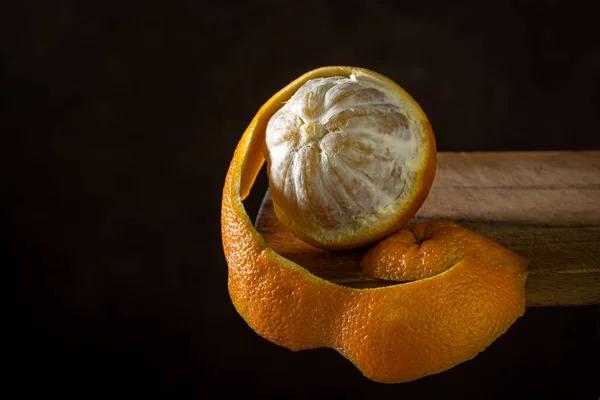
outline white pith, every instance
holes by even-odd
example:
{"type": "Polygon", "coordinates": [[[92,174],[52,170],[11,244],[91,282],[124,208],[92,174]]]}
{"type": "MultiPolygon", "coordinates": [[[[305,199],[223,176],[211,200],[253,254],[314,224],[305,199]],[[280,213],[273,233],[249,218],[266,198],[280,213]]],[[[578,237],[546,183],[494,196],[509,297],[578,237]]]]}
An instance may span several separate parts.
{"type": "Polygon", "coordinates": [[[411,194],[417,174],[423,167],[427,153],[424,148],[426,131],[423,125],[426,121],[422,111],[393,85],[366,74],[353,74],[349,77],[318,78],[307,81],[269,120],[266,131],[266,144],[270,187],[285,200],[287,213],[278,207],[278,213],[289,226],[299,226],[335,241],[335,235],[346,236],[350,231],[360,235],[362,229],[375,223],[384,224],[389,223],[411,194]]]}

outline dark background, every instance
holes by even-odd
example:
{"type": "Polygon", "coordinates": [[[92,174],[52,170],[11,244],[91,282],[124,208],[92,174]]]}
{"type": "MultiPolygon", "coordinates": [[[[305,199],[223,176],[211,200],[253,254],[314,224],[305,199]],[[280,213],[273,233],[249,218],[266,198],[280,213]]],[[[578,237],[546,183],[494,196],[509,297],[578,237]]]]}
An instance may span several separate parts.
{"type": "MultiPolygon", "coordinates": [[[[431,119],[441,151],[599,149],[600,55],[597,2],[565,1],[495,2],[306,1],[300,4],[266,1],[242,3],[160,2],[56,1],[20,1],[2,6],[1,125],[2,240],[8,312],[4,313],[2,362],[11,371],[2,378],[22,394],[40,390],[47,394],[184,395],[227,397],[235,392],[295,396],[319,395],[460,398],[598,398],[600,374],[600,311],[598,307],[528,309],[509,331],[475,359],[441,374],[402,385],[381,385],[365,379],[355,367],[331,349],[320,349],[295,353],[258,337],[235,312],[226,289],[227,270],[220,239],[220,198],[226,170],[241,134],[263,101],[300,74],[322,65],[354,65],[373,69],[397,81],[417,99],[431,119]]],[[[247,205],[253,216],[267,183],[261,177],[247,205]]]]}

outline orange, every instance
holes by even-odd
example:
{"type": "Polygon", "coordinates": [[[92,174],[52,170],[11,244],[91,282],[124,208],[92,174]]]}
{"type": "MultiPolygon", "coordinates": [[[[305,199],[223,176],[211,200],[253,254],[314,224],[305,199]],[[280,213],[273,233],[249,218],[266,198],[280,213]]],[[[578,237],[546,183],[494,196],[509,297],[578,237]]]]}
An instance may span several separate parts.
{"type": "MultiPolygon", "coordinates": [[[[356,365],[365,376],[375,381],[388,383],[405,382],[443,371],[472,358],[494,341],[525,311],[524,283],[526,278],[526,261],[498,244],[450,223],[432,223],[414,226],[413,233],[427,252],[411,251],[397,257],[397,263],[442,273],[416,281],[370,289],[358,289],[341,286],[315,276],[299,265],[279,255],[268,246],[253,225],[241,201],[246,198],[264,162],[265,130],[270,117],[307,81],[314,78],[333,76],[348,76],[357,69],[350,67],[326,67],[309,72],[291,83],[271,98],[259,111],[243,135],[235,151],[224,185],[222,201],[222,239],[229,270],[228,289],[235,308],[253,330],[266,339],[293,350],[329,347],[336,350],[356,365]]],[[[392,268],[372,253],[363,265],[393,277],[392,268]]]]}
{"type": "Polygon", "coordinates": [[[305,241],[319,247],[331,249],[348,249],[372,243],[397,230],[408,221],[424,201],[433,181],[436,161],[435,141],[431,125],[422,109],[410,95],[390,79],[369,70],[345,67],[332,67],[315,71],[309,80],[296,81],[294,94],[285,99],[268,118],[264,150],[275,212],[280,221],[305,241]]]}

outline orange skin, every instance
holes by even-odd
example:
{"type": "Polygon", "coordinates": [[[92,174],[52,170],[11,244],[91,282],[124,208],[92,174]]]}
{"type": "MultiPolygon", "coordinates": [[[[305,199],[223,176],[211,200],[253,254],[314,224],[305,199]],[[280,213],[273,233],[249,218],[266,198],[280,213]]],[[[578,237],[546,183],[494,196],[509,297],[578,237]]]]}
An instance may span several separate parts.
{"type": "Polygon", "coordinates": [[[369,249],[361,261],[361,270],[367,275],[379,279],[397,281],[410,281],[434,276],[447,270],[465,257],[467,249],[473,254],[476,247],[480,245],[482,238],[451,222],[439,222],[427,224],[419,223],[414,226],[412,232],[406,229],[402,229],[369,249]]]}
{"type": "Polygon", "coordinates": [[[399,263],[415,266],[415,256],[426,270],[437,271],[448,266],[443,273],[408,283],[371,289],[358,289],[340,286],[315,276],[300,266],[273,251],[254,227],[242,204],[264,162],[262,150],[266,123],[283,99],[289,98],[306,80],[321,76],[339,75],[353,69],[349,67],[325,67],[305,74],[284,88],[263,106],[251,123],[238,144],[226,178],[222,201],[222,239],[229,270],[228,283],[229,293],[235,308],[253,330],[266,339],[293,350],[329,347],[338,351],[360,369],[365,376],[375,381],[389,383],[406,382],[443,371],[474,357],[508,329],[525,311],[526,260],[499,245],[453,224],[438,222],[415,226],[416,236],[428,240],[427,251],[405,252],[396,257],[399,263]]]}

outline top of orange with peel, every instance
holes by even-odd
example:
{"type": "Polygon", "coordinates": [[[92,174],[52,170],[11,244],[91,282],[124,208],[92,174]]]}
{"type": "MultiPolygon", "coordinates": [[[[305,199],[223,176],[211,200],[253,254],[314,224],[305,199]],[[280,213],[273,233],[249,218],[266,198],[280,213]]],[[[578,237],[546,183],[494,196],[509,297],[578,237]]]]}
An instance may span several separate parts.
{"type": "Polygon", "coordinates": [[[270,118],[266,128],[266,137],[264,150],[275,212],[279,220],[305,241],[319,247],[334,249],[346,249],[370,244],[395,231],[405,224],[422,204],[432,184],[436,164],[435,142],[431,126],[425,114],[414,99],[399,86],[388,78],[368,70],[353,68],[331,76],[315,77],[303,82],[270,118]]]}
{"type": "Polygon", "coordinates": [[[240,140],[228,171],[222,198],[222,235],[224,250],[229,268],[228,287],[233,304],[252,329],[269,340],[293,350],[327,347],[334,348],[357,366],[365,376],[375,381],[391,383],[409,381],[445,370],[474,357],[504,332],[525,311],[524,285],[526,274],[526,261],[508,249],[447,221],[416,225],[411,232],[403,230],[381,242],[366,254],[361,266],[365,272],[386,279],[420,279],[411,282],[370,289],[358,289],[341,286],[315,276],[299,265],[281,256],[271,249],[256,230],[245,210],[242,201],[248,194],[264,162],[263,150],[269,119],[308,81],[316,78],[347,77],[366,70],[350,67],[325,67],[309,72],[291,83],[271,98],[259,111],[240,140]]]}

